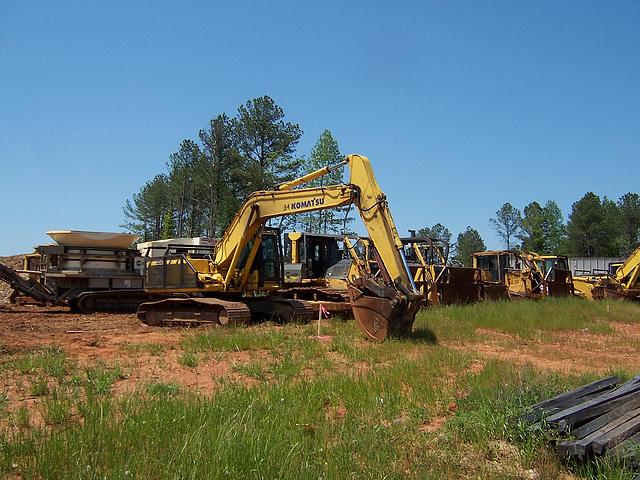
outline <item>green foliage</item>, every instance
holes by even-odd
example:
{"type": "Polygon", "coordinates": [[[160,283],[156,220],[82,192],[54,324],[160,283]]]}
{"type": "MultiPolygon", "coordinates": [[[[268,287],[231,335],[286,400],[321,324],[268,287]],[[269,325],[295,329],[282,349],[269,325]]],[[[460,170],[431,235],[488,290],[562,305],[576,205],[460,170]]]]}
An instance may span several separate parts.
{"type": "Polygon", "coordinates": [[[239,107],[236,117],[230,118],[225,114],[220,114],[211,120],[207,129],[200,131],[198,136],[200,143],[187,139],[182,141],[177,151],[169,156],[166,174],[159,174],[149,181],[125,203],[124,211],[125,219],[123,227],[142,236],[143,241],[169,237],[220,236],[225,230],[243,199],[254,191],[273,188],[278,183],[294,178],[299,174],[302,161],[294,158],[295,148],[302,134],[298,125],[284,121],[284,111],[267,95],[249,101],[239,107]]]}
{"type": "Polygon", "coordinates": [[[505,203],[500,209],[496,211],[496,216],[489,219],[490,224],[497,234],[504,242],[507,249],[510,249],[515,247],[512,242],[518,235],[521,230],[522,224],[522,217],[520,211],[509,203],[505,203]]]}
{"type": "Polygon", "coordinates": [[[124,378],[123,374],[119,367],[111,367],[101,363],[99,363],[94,366],[90,367],[85,370],[86,378],[84,385],[85,390],[88,397],[91,398],[98,396],[106,396],[110,395],[112,386],[117,379],[124,378]]]}
{"type": "MultiPolygon", "coordinates": [[[[587,302],[570,299],[551,299],[538,302],[529,301],[432,308],[420,312],[413,337],[377,343],[365,341],[352,321],[323,321],[321,334],[332,336],[330,343],[313,337],[318,325],[289,325],[215,330],[184,334],[182,348],[197,350],[222,350],[234,373],[206,395],[173,382],[151,381],[134,392],[115,395],[86,395],[73,389],[84,381],[72,379],[38,402],[45,426],[35,416],[31,426],[26,407],[15,413],[7,411],[0,428],[0,476],[11,478],[326,478],[446,479],[451,478],[560,478],[569,471],[550,450],[545,435],[529,431],[517,418],[527,406],[594,380],[594,374],[576,375],[544,372],[519,363],[491,360],[464,340],[487,334],[481,328],[505,331],[496,347],[512,341],[520,345],[538,345],[537,338],[564,330],[583,330],[606,335],[612,331],[608,322],[632,322],[639,318],[640,307],[630,302],[587,302]]],[[[580,478],[633,478],[624,467],[607,460],[571,467],[580,478]]],[[[99,364],[86,367],[92,379],[104,379],[105,386],[119,369],[99,364]]],[[[44,373],[40,366],[27,373],[37,376],[44,373]]]]}
{"type": "Polygon", "coordinates": [[[177,360],[179,364],[188,368],[196,368],[198,365],[198,358],[196,354],[187,352],[177,358],[177,360]]]}
{"type": "Polygon", "coordinates": [[[61,349],[56,347],[46,347],[17,358],[4,364],[4,368],[10,368],[15,369],[22,374],[45,373],[59,381],[67,374],[69,367],[65,352],[61,349]]]}
{"type": "Polygon", "coordinates": [[[61,425],[67,422],[71,416],[71,401],[68,395],[64,392],[57,389],[52,392],[50,397],[45,398],[42,403],[42,415],[46,423],[56,425],[61,425]]]}
{"type": "Polygon", "coordinates": [[[578,201],[573,204],[567,227],[568,243],[571,253],[575,255],[594,256],[616,256],[620,254],[620,229],[619,214],[616,203],[605,198],[601,201],[600,197],[592,192],[588,192],[578,201]]]}
{"type": "Polygon", "coordinates": [[[447,306],[432,308],[419,312],[416,318],[415,328],[418,332],[430,331],[440,340],[453,340],[472,339],[478,335],[477,329],[491,329],[510,334],[525,339],[538,338],[559,331],[583,331],[598,334],[610,334],[614,332],[609,322],[628,322],[630,318],[639,318],[640,306],[629,302],[587,302],[581,299],[556,297],[538,301],[504,302],[494,302],[478,303],[467,306],[447,306]]]}
{"type": "Polygon", "coordinates": [[[142,240],[146,241],[161,238],[165,216],[170,206],[171,190],[168,177],[164,174],[158,174],[141,188],[139,192],[133,195],[132,200],[126,200],[124,210],[126,221],[123,226],[132,232],[140,235],[142,240]]]}
{"type": "Polygon", "coordinates": [[[458,234],[457,239],[454,257],[455,260],[466,266],[471,266],[471,260],[472,254],[478,252],[486,250],[486,246],[481,236],[477,230],[467,226],[465,232],[458,234]]]}
{"type": "Polygon", "coordinates": [[[625,193],[619,200],[617,204],[619,213],[619,222],[621,230],[621,255],[628,256],[640,243],[640,196],[636,193],[625,193]]]}
{"type": "Polygon", "coordinates": [[[181,343],[181,347],[187,352],[192,353],[212,351],[236,351],[253,350],[274,348],[282,344],[288,340],[285,333],[281,330],[257,329],[247,329],[238,328],[233,330],[219,329],[213,329],[205,333],[199,333],[186,337],[181,343]]]}
{"type": "Polygon", "coordinates": [[[555,201],[549,200],[545,205],[543,210],[545,219],[544,227],[545,237],[545,253],[550,254],[556,254],[566,252],[567,246],[566,247],[567,240],[566,227],[564,223],[562,211],[555,201]]]}
{"type": "Polygon", "coordinates": [[[524,207],[524,215],[522,219],[522,224],[521,233],[517,236],[522,242],[522,249],[535,252],[542,254],[556,254],[561,252],[564,247],[565,239],[565,230],[562,217],[562,212],[556,203],[549,200],[543,208],[538,202],[532,202],[524,207]]]}
{"type": "MultiPolygon", "coordinates": [[[[348,225],[352,219],[348,218],[345,226],[345,214],[344,209],[329,209],[303,214],[299,218],[300,227],[305,231],[315,233],[337,233],[348,230],[348,225]]],[[[335,165],[341,162],[343,158],[336,141],[329,130],[324,130],[316,142],[308,159],[304,161],[303,173],[309,173],[327,166],[335,165]]],[[[306,187],[316,187],[339,184],[343,183],[344,169],[336,169],[326,175],[304,185],[306,187]]]]}
{"type": "Polygon", "coordinates": [[[122,346],[125,350],[133,352],[144,352],[154,356],[161,356],[166,350],[166,346],[163,344],[150,342],[146,343],[128,343],[122,346]]]}
{"type": "Polygon", "coordinates": [[[545,219],[544,210],[537,201],[526,205],[523,212],[522,227],[522,232],[519,236],[522,242],[522,248],[528,251],[532,251],[540,253],[545,253],[545,234],[544,227],[545,219]]]}
{"type": "Polygon", "coordinates": [[[418,230],[417,235],[419,237],[425,237],[430,238],[437,241],[441,244],[448,248],[451,242],[452,233],[445,226],[440,223],[437,223],[431,227],[425,227],[418,230]]]}
{"type": "Polygon", "coordinates": [[[49,392],[49,387],[46,378],[41,376],[37,376],[29,379],[30,383],[30,394],[35,397],[46,396],[49,392]]]}
{"type": "Polygon", "coordinates": [[[198,174],[198,167],[202,159],[202,153],[199,145],[189,139],[183,140],[178,151],[170,155],[168,165],[169,173],[168,177],[169,181],[170,195],[169,208],[171,212],[171,218],[175,219],[175,227],[173,231],[177,237],[190,237],[197,236],[202,230],[205,219],[203,211],[203,192],[201,179],[198,174]]]}
{"type": "Polygon", "coordinates": [[[239,173],[245,196],[255,191],[272,189],[280,182],[292,179],[298,174],[301,162],[292,158],[296,146],[303,132],[297,124],[283,121],[284,111],[268,96],[263,96],[248,101],[239,107],[237,116],[233,121],[236,146],[239,153],[242,167],[239,173]]]}
{"type": "Polygon", "coordinates": [[[180,386],[175,383],[151,382],[146,385],[146,389],[147,393],[153,396],[158,397],[164,398],[174,396],[178,394],[180,390],[180,386]]]}
{"type": "Polygon", "coordinates": [[[162,228],[162,232],[161,234],[162,238],[173,238],[175,235],[175,231],[176,229],[174,219],[174,215],[173,211],[168,209],[164,215],[162,228]]]}
{"type": "Polygon", "coordinates": [[[202,160],[199,165],[197,179],[202,183],[204,203],[206,207],[208,223],[207,228],[207,235],[211,237],[218,237],[222,235],[224,229],[230,222],[240,204],[242,187],[237,179],[240,162],[234,139],[234,125],[231,119],[225,114],[221,114],[210,121],[208,129],[199,131],[199,137],[202,144],[202,160]]]}
{"type": "Polygon", "coordinates": [[[21,428],[28,428],[30,425],[30,417],[28,408],[26,406],[22,406],[17,409],[16,415],[16,425],[21,428]]]}

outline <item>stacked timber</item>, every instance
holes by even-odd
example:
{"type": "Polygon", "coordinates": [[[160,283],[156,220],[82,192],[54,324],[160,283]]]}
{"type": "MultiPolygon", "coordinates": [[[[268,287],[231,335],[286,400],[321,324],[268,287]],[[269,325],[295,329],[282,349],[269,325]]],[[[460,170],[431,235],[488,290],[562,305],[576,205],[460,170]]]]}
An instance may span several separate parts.
{"type": "Polygon", "coordinates": [[[622,384],[617,376],[610,376],[532,406],[522,419],[530,425],[529,430],[547,430],[555,433],[557,453],[564,458],[582,461],[600,455],[609,455],[630,465],[640,466],[640,375],[622,384]]]}

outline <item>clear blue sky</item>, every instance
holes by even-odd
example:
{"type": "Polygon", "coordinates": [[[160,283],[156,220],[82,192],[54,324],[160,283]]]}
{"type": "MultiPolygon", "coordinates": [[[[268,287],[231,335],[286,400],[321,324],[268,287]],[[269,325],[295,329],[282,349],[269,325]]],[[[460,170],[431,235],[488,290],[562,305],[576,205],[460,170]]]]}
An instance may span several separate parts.
{"type": "Polygon", "coordinates": [[[389,198],[399,231],[442,222],[456,234],[469,225],[479,229],[490,247],[500,246],[487,221],[506,200],[521,208],[531,201],[556,200],[567,216],[572,203],[589,190],[617,199],[623,192],[640,191],[640,1],[460,1],[424,2],[321,1],[187,2],[178,1],[40,2],[0,1],[0,189],[0,256],[29,251],[34,244],[48,241],[47,229],[120,230],[123,203],[150,177],[163,170],[167,158],[184,138],[192,138],[219,112],[234,114],[239,103],[268,93],[305,132],[298,153],[307,154],[322,130],[330,128],[344,152],[364,153],[372,160],[379,181],[389,198]]]}

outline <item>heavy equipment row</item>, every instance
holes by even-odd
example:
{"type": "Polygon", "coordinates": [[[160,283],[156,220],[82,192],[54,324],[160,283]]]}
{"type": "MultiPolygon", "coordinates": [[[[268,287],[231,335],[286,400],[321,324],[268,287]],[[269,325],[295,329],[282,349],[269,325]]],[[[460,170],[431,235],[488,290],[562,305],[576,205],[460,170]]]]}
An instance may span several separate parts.
{"type": "Polygon", "coordinates": [[[419,306],[458,304],[487,300],[577,295],[592,299],[616,297],[637,299],[640,295],[640,247],[612,273],[592,273],[572,278],[566,257],[515,250],[477,252],[473,255],[471,268],[448,260],[448,248],[429,238],[415,236],[399,238],[387,200],[377,182],[367,157],[349,154],[339,165],[325,167],[268,191],[254,192],[243,204],[220,239],[176,239],[140,244],[137,250],[131,248],[137,239],[136,235],[72,231],[48,232],[57,244],[38,246],[24,261],[24,269],[16,271],[0,264],[0,279],[15,288],[14,301],[20,294],[44,303],[67,306],[78,312],[137,310],[138,319],[150,325],[239,325],[258,320],[307,321],[321,309],[353,316],[368,337],[380,340],[391,334],[409,334],[419,306]],[[280,230],[266,225],[276,217],[347,206],[355,207],[368,234],[364,237],[290,232],[283,236],[280,230]],[[350,169],[349,183],[305,188],[306,184],[344,166],[350,169]]]}

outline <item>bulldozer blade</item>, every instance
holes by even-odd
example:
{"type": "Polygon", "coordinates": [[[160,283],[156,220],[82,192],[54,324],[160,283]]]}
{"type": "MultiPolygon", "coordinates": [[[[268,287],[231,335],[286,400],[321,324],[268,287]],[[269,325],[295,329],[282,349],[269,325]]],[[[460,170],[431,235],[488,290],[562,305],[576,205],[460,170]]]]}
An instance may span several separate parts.
{"type": "Polygon", "coordinates": [[[416,313],[420,306],[420,301],[408,302],[402,302],[400,298],[392,300],[386,298],[369,295],[350,284],[349,289],[353,314],[358,325],[369,338],[378,341],[383,341],[390,336],[409,336],[411,332],[416,313]]]}

